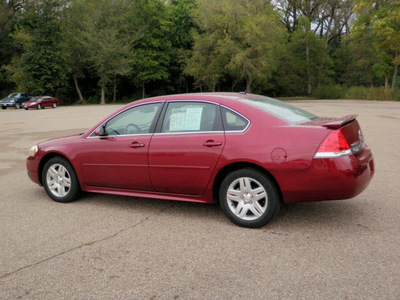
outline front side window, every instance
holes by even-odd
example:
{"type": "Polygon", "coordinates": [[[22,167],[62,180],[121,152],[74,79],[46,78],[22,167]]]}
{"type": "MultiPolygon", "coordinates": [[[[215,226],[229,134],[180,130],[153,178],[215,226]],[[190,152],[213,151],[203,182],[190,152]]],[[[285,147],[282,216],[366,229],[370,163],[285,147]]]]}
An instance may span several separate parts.
{"type": "Polygon", "coordinates": [[[217,114],[218,108],[216,105],[208,103],[196,102],[173,102],[168,105],[163,122],[161,132],[166,133],[191,132],[197,132],[214,131],[218,130],[217,114]]]}
{"type": "Polygon", "coordinates": [[[153,124],[155,118],[162,104],[163,103],[154,103],[152,104],[146,104],[131,108],[119,114],[105,123],[105,126],[103,126],[103,132],[99,135],[108,135],[106,136],[141,134],[146,134],[151,132],[151,128],[153,124]]]}

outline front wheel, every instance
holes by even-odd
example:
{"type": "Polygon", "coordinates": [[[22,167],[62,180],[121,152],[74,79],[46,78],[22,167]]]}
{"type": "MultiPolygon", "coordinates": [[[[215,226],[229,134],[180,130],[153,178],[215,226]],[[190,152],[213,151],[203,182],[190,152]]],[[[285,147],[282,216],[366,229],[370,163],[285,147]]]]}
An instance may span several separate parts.
{"type": "Polygon", "coordinates": [[[15,105],[15,109],[20,109],[20,104],[17,102],[15,105]]]}
{"type": "Polygon", "coordinates": [[[280,206],[279,196],[276,188],[273,182],[266,176],[257,170],[248,168],[237,170],[232,172],[225,177],[221,184],[219,192],[219,200],[221,208],[230,221],[239,226],[249,228],[256,228],[261,227],[268,223],[278,213],[280,206]]]}
{"type": "Polygon", "coordinates": [[[49,160],[45,165],[42,174],[42,182],[48,196],[53,200],[57,202],[67,203],[73,201],[77,199],[81,191],[78,179],[73,167],[65,158],[59,157],[54,157],[49,160]]]}
{"type": "Polygon", "coordinates": [[[38,104],[37,107],[38,110],[42,109],[42,105],[40,104],[38,104]]]}

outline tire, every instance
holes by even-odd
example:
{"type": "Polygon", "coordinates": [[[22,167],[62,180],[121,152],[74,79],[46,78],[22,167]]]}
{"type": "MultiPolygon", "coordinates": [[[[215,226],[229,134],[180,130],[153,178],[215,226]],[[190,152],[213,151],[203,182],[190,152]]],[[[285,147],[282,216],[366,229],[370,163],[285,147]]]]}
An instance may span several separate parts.
{"type": "Polygon", "coordinates": [[[40,104],[38,104],[37,107],[38,110],[42,109],[42,105],[40,104]]]}
{"type": "Polygon", "coordinates": [[[28,107],[25,107],[25,110],[28,110],[28,107]]]}
{"type": "Polygon", "coordinates": [[[57,106],[57,104],[55,103],[53,103],[52,108],[56,108],[57,106]]]}
{"type": "Polygon", "coordinates": [[[257,170],[250,168],[244,168],[229,173],[224,179],[221,184],[219,192],[219,200],[221,208],[229,220],[240,227],[253,228],[258,228],[263,226],[270,222],[279,211],[280,205],[279,195],[277,189],[272,181],[262,173],[257,170]]]}
{"type": "Polygon", "coordinates": [[[79,196],[81,192],[80,185],[76,174],[72,166],[65,158],[59,157],[53,157],[46,163],[43,169],[42,176],[42,182],[46,192],[49,197],[53,200],[57,202],[66,203],[76,200],[79,196]]]}
{"type": "Polygon", "coordinates": [[[17,102],[15,105],[15,109],[20,109],[20,104],[17,102]]]}
{"type": "Polygon", "coordinates": [[[7,107],[6,106],[2,106],[2,108],[4,111],[7,107]]]}

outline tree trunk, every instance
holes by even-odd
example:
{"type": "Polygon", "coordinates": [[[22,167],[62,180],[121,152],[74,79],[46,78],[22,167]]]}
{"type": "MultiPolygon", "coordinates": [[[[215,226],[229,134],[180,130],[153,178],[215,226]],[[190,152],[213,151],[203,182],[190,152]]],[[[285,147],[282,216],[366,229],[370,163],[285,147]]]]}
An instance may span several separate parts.
{"type": "Polygon", "coordinates": [[[388,89],[389,87],[389,78],[386,74],[385,76],[385,89],[388,89]]]}
{"type": "Polygon", "coordinates": [[[84,100],[80,89],[79,86],[77,78],[74,74],[73,77],[73,78],[76,90],[78,94],[79,98],[80,101],[83,102],[84,102],[84,100]]]}
{"type": "Polygon", "coordinates": [[[145,97],[145,84],[143,81],[142,86],[142,99],[146,98],[145,97]]]}
{"type": "Polygon", "coordinates": [[[312,91],[311,78],[310,58],[310,48],[308,40],[306,43],[306,55],[307,73],[307,91],[308,95],[311,95],[312,91]]]}
{"type": "Polygon", "coordinates": [[[113,102],[116,102],[116,95],[117,91],[116,80],[116,75],[114,75],[114,80],[113,95],[113,102]]]}
{"type": "MultiPolygon", "coordinates": [[[[393,75],[391,91],[394,91],[396,87],[396,83],[398,71],[398,64],[395,64],[393,75]]],[[[395,60],[397,61],[399,53],[399,51],[396,51],[396,53],[395,60]]]]}
{"type": "Polygon", "coordinates": [[[250,78],[248,78],[246,82],[246,93],[251,93],[251,91],[252,79],[250,78]]]}
{"type": "Polygon", "coordinates": [[[99,104],[104,105],[105,105],[105,87],[103,86],[101,86],[101,103],[99,104]]]}

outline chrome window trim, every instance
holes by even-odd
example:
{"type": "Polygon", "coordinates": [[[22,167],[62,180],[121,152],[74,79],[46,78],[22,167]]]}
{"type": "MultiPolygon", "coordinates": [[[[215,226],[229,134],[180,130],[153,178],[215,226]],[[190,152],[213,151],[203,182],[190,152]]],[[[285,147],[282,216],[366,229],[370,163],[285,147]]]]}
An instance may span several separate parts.
{"type": "Polygon", "coordinates": [[[190,134],[201,134],[218,133],[224,133],[224,131],[188,131],[184,132],[166,132],[154,133],[154,135],[173,135],[190,134]]]}
{"type": "Polygon", "coordinates": [[[93,139],[97,138],[104,139],[115,137],[113,138],[120,137],[128,137],[133,136],[131,137],[140,136],[150,136],[154,134],[152,133],[144,133],[142,134],[130,134],[116,135],[98,136],[91,136],[91,135],[86,137],[86,139],[93,139]]]}
{"type": "MultiPolygon", "coordinates": [[[[139,104],[135,106],[128,107],[125,109],[121,111],[116,115],[113,115],[111,116],[103,122],[90,133],[86,138],[96,138],[101,137],[99,136],[92,136],[96,130],[104,124],[108,122],[108,121],[124,112],[135,107],[140,107],[138,106],[144,105],[160,103],[164,103],[167,101],[163,100],[161,100],[159,101],[151,102],[147,103],[139,104]]],[[[126,135],[109,135],[105,136],[100,136],[102,137],[101,138],[109,137],[124,136],[128,136],[126,135]]],[[[151,135],[154,133],[146,133],[144,134],[135,134],[138,135],[151,135]]]]}

